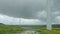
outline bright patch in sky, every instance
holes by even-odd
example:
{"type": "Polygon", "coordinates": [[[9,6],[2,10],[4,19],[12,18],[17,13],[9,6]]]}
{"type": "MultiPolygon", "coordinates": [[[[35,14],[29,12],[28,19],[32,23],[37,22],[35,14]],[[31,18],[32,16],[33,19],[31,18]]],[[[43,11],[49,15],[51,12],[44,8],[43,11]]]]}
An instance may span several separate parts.
{"type": "MultiPolygon", "coordinates": [[[[19,18],[11,17],[6,15],[0,14],[0,23],[3,23],[9,25],[43,25],[47,23],[45,22],[41,21],[43,20],[35,19],[31,19],[19,18]]],[[[54,19],[56,19],[56,22],[58,22],[59,25],[60,21],[60,16],[58,16],[54,19]]],[[[57,23],[53,23],[56,24],[57,24],[57,23]]]]}
{"type": "Polygon", "coordinates": [[[37,19],[27,19],[21,18],[21,24],[28,25],[41,25],[39,23],[41,22],[37,19]]]}
{"type": "Polygon", "coordinates": [[[39,24],[41,21],[37,19],[30,19],[18,18],[11,17],[4,15],[1,14],[0,17],[0,23],[2,23],[10,25],[12,24],[13,25],[41,25],[39,24]]]}

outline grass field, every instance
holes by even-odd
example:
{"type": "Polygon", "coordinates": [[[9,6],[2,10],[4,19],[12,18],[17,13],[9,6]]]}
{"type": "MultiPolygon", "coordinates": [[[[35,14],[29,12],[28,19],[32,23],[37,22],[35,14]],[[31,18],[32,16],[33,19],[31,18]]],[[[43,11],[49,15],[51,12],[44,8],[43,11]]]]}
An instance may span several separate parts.
{"type": "Polygon", "coordinates": [[[20,27],[22,26],[18,26],[16,25],[17,26],[12,25],[0,25],[0,34],[9,34],[14,33],[21,32],[25,29],[20,27]]]}
{"type": "MultiPolygon", "coordinates": [[[[23,26],[13,25],[0,25],[0,34],[10,34],[14,33],[14,34],[18,32],[19,32],[19,33],[24,31],[25,29],[21,27],[23,26]]],[[[60,28],[54,28],[51,30],[47,30],[45,26],[44,27],[34,26],[30,26],[32,27],[36,30],[35,31],[39,32],[41,34],[60,34],[60,28]]]]}
{"type": "Polygon", "coordinates": [[[44,27],[34,27],[38,33],[39,32],[41,34],[60,34],[60,28],[53,28],[52,30],[48,30],[44,27]]]}

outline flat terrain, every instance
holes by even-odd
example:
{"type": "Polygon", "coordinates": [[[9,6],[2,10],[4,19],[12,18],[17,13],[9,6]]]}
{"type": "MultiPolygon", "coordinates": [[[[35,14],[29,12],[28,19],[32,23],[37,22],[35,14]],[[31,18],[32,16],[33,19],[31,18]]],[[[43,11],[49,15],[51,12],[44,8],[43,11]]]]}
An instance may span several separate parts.
{"type": "Polygon", "coordinates": [[[60,28],[52,28],[52,30],[48,30],[44,27],[33,27],[37,29],[35,30],[41,34],[60,34],[60,28]]]}
{"type": "Polygon", "coordinates": [[[0,25],[0,34],[10,34],[19,32],[19,33],[23,31],[25,29],[20,26],[16,25],[0,25]]]}
{"type": "Polygon", "coordinates": [[[54,27],[53,28],[52,30],[47,30],[45,26],[26,26],[28,27],[24,26],[24,27],[16,25],[0,25],[0,34],[60,34],[60,28],[56,27],[58,26],[54,27]]]}

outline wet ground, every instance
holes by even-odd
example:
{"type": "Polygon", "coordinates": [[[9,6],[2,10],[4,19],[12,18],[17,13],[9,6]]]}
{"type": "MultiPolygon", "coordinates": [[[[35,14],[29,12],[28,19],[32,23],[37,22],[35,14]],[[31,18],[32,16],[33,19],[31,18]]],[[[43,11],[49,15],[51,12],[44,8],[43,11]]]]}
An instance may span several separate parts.
{"type": "Polygon", "coordinates": [[[39,33],[33,30],[27,30],[21,33],[22,34],[39,34],[39,33]]]}
{"type": "Polygon", "coordinates": [[[16,33],[19,34],[39,34],[39,32],[36,32],[34,28],[28,27],[22,27],[25,28],[25,31],[24,31],[20,33],[16,33]]]}
{"type": "Polygon", "coordinates": [[[23,28],[27,29],[23,32],[19,34],[38,34],[40,33],[36,32],[34,28],[30,27],[23,27],[23,28]]]}

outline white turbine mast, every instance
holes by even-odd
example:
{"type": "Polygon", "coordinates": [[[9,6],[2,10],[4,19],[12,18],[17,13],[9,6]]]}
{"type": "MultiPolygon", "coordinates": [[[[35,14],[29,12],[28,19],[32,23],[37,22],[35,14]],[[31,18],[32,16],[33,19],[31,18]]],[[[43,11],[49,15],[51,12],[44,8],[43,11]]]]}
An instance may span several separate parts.
{"type": "Polygon", "coordinates": [[[47,30],[51,30],[52,28],[52,10],[53,0],[47,0],[47,30]]]}

